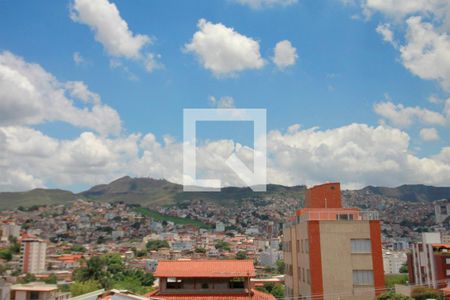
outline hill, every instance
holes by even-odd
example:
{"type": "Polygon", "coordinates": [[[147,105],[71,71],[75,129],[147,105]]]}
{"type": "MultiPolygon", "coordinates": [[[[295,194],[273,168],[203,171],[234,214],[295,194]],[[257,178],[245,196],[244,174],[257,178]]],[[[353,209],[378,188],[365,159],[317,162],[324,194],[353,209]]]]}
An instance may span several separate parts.
{"type": "Polygon", "coordinates": [[[30,207],[34,205],[41,206],[41,205],[62,204],[72,201],[78,198],[76,195],[69,191],[62,190],[56,189],[35,189],[25,192],[0,192],[0,210],[11,209],[17,208],[21,206],[24,207],[30,207]]]}
{"type": "MultiPolygon", "coordinates": [[[[121,201],[134,204],[139,204],[144,207],[179,205],[188,205],[193,200],[211,201],[226,207],[241,205],[246,201],[251,201],[255,205],[264,206],[269,205],[280,199],[298,199],[298,207],[302,206],[305,186],[295,186],[291,187],[271,184],[267,185],[267,192],[253,192],[249,187],[224,187],[221,192],[183,192],[182,185],[177,184],[166,181],[149,178],[133,178],[126,176],[106,184],[97,185],[87,190],[77,194],[67,191],[55,189],[36,189],[25,192],[6,192],[0,193],[0,210],[18,208],[19,206],[28,207],[36,205],[64,204],[80,198],[93,201],[106,201],[110,202],[121,201]]],[[[396,199],[400,201],[417,202],[429,202],[445,198],[450,199],[450,187],[437,187],[422,185],[403,185],[395,188],[369,186],[359,190],[343,191],[344,200],[351,196],[354,200],[352,204],[362,203],[365,198],[372,196],[377,198],[396,199]]]]}
{"type": "Polygon", "coordinates": [[[422,185],[403,185],[395,188],[381,187],[368,186],[359,191],[362,195],[371,194],[396,199],[403,201],[420,202],[430,202],[442,199],[450,199],[450,187],[437,187],[422,185]]]}

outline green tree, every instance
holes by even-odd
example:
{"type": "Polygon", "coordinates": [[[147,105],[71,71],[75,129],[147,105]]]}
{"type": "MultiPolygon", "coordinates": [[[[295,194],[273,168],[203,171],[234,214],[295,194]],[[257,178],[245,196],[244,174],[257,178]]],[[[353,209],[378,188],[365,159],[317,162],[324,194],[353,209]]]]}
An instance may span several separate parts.
{"type": "Polygon", "coordinates": [[[80,282],[74,282],[74,283],[70,285],[70,290],[72,297],[78,296],[98,290],[102,288],[100,283],[98,281],[94,280],[86,280],[88,281],[80,282]]]}
{"type": "Polygon", "coordinates": [[[20,284],[21,283],[24,284],[32,282],[35,282],[37,280],[35,276],[33,274],[29,273],[28,273],[23,277],[18,280],[20,284]]]}
{"type": "Polygon", "coordinates": [[[149,251],[158,250],[162,248],[170,248],[170,246],[168,242],[164,240],[149,240],[146,245],[146,247],[149,251]]]}
{"type": "Polygon", "coordinates": [[[411,297],[396,293],[392,291],[390,291],[382,294],[375,298],[377,300],[414,300],[411,297]]]}
{"type": "Polygon", "coordinates": [[[58,281],[56,276],[53,272],[52,274],[50,274],[48,278],[44,280],[45,283],[50,284],[57,284],[57,280],[58,281]]]}
{"type": "Polygon", "coordinates": [[[74,244],[70,249],[71,252],[79,252],[83,253],[87,251],[87,250],[84,246],[76,244],[74,244]]]}
{"type": "Polygon", "coordinates": [[[239,251],[238,253],[237,251],[235,258],[238,260],[242,260],[247,259],[247,255],[245,251],[239,251]]]}
{"type": "Polygon", "coordinates": [[[264,287],[257,287],[257,290],[267,293],[271,294],[276,298],[281,299],[279,298],[284,298],[284,286],[282,285],[276,285],[273,283],[266,283],[262,286],[264,287]]]}
{"type": "Polygon", "coordinates": [[[277,260],[276,263],[277,268],[277,272],[280,274],[284,274],[285,268],[285,264],[284,260],[277,260]]]}
{"type": "Polygon", "coordinates": [[[442,295],[441,292],[432,288],[424,287],[417,287],[412,290],[411,295],[415,300],[437,299],[442,299],[442,295]]]}
{"type": "Polygon", "coordinates": [[[218,240],[217,242],[216,240],[215,248],[218,250],[229,251],[231,250],[230,245],[228,242],[222,240],[218,240]]]}
{"type": "Polygon", "coordinates": [[[399,270],[400,273],[408,273],[408,267],[406,263],[402,265],[399,270]]]}

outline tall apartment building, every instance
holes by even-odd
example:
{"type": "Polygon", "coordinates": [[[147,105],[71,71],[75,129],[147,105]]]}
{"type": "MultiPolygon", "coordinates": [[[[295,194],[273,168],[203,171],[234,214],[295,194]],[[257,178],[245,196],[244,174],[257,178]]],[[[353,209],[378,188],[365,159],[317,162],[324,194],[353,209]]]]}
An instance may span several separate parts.
{"type": "Polygon", "coordinates": [[[20,262],[22,271],[24,273],[33,273],[31,274],[41,273],[46,271],[46,256],[47,244],[43,240],[36,238],[32,237],[22,238],[21,245],[21,258],[20,262]]]}
{"type": "Polygon", "coordinates": [[[431,232],[427,233],[422,233],[422,242],[412,244],[411,251],[408,255],[408,262],[409,282],[413,284],[422,285],[426,285],[435,288],[444,288],[450,281],[450,244],[442,243],[442,235],[438,232],[431,232]]]}
{"type": "Polygon", "coordinates": [[[341,299],[371,299],[384,291],[384,279],[380,223],[376,212],[365,212],[355,208],[343,208],[341,202],[340,183],[328,183],[307,189],[305,197],[305,208],[297,210],[296,214],[284,227],[283,242],[284,256],[286,267],[285,277],[286,291],[286,297],[296,299],[341,299]]]}

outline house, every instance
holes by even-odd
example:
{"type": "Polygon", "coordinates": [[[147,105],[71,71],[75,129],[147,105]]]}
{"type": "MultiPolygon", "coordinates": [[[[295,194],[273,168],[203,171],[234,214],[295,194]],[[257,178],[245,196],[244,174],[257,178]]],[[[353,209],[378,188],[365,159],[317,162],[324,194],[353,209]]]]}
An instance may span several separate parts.
{"type": "Polygon", "coordinates": [[[13,300],[64,300],[69,299],[70,293],[62,293],[58,291],[58,286],[53,284],[46,284],[39,282],[35,282],[31,283],[23,284],[18,284],[11,286],[10,293],[10,299],[13,300]]]}
{"type": "Polygon", "coordinates": [[[250,279],[256,277],[253,261],[249,260],[179,260],[175,261],[160,261],[154,274],[160,281],[159,289],[145,296],[155,299],[166,300],[219,300],[238,299],[269,300],[275,299],[272,295],[251,289],[250,279]]]}

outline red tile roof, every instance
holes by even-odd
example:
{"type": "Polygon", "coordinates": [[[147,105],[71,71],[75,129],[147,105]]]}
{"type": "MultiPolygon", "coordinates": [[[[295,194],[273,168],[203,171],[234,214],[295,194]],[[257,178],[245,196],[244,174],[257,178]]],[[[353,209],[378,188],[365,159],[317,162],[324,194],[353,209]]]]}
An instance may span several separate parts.
{"type": "Polygon", "coordinates": [[[159,261],[157,268],[154,274],[155,277],[203,277],[201,278],[220,277],[224,278],[231,277],[255,277],[256,275],[252,260],[191,260],[193,261],[185,260],[181,260],[177,261],[159,261]]]}
{"type": "MultiPolygon", "coordinates": [[[[143,296],[153,299],[162,300],[249,300],[249,295],[245,293],[237,294],[178,294],[162,295],[158,295],[158,293],[153,292],[143,296]]],[[[269,294],[256,290],[251,290],[251,295],[250,299],[253,300],[277,300],[273,295],[269,294]]]]}

